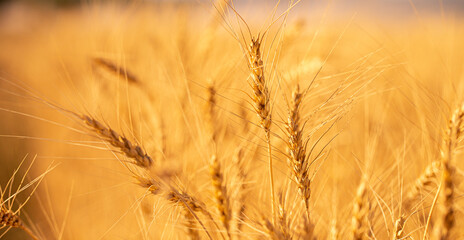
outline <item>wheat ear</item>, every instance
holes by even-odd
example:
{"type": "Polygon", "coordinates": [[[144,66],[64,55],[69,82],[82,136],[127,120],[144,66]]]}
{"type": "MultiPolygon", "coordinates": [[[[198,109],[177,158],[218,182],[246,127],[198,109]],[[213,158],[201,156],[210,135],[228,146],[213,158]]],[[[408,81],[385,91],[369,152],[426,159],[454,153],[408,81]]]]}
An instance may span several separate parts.
{"type": "Polygon", "coordinates": [[[214,190],[214,194],[217,204],[217,208],[219,212],[221,221],[225,228],[230,239],[230,224],[229,226],[230,219],[230,215],[229,204],[226,186],[225,185],[220,163],[214,154],[211,160],[210,171],[212,179],[212,183],[214,190]]]}
{"type": "Polygon", "coordinates": [[[153,163],[153,159],[138,145],[134,144],[125,137],[119,134],[115,131],[109,127],[107,127],[98,121],[91,117],[86,115],[79,116],[89,128],[93,131],[97,133],[99,137],[120,150],[128,157],[134,160],[134,164],[144,168],[149,169],[153,163]]]}
{"type": "Polygon", "coordinates": [[[34,240],[38,240],[39,238],[29,227],[24,224],[20,217],[21,210],[30,199],[32,195],[37,189],[40,183],[43,179],[46,174],[51,171],[55,167],[49,167],[46,172],[45,172],[38,177],[33,180],[31,180],[28,184],[24,185],[23,184],[27,174],[31,170],[32,164],[26,170],[24,175],[20,181],[19,185],[15,193],[12,193],[12,190],[14,179],[21,166],[26,158],[24,158],[17,169],[16,169],[4,188],[0,185],[0,230],[5,228],[7,229],[0,234],[0,239],[12,228],[20,229],[26,233],[31,238],[34,240]],[[19,206],[16,210],[12,210],[13,203],[17,203],[17,197],[20,192],[27,188],[32,186],[32,184],[36,184],[32,189],[30,194],[19,206]]]}
{"type": "Polygon", "coordinates": [[[274,226],[274,225],[272,222],[267,219],[263,219],[261,224],[265,227],[264,228],[268,236],[268,239],[277,240],[287,240],[287,239],[283,233],[281,231],[279,227],[274,226]]]}
{"type": "Polygon", "coordinates": [[[454,189],[453,177],[454,169],[452,163],[454,155],[459,143],[462,139],[462,134],[464,130],[464,103],[460,108],[456,109],[449,122],[445,135],[444,143],[442,148],[441,155],[442,174],[440,179],[441,183],[441,190],[439,194],[439,208],[438,221],[433,230],[433,239],[442,240],[450,239],[450,233],[455,223],[454,209],[453,205],[454,189]]]}
{"type": "Polygon", "coordinates": [[[216,117],[216,103],[217,105],[216,96],[216,89],[213,83],[210,83],[207,87],[207,97],[206,114],[207,120],[208,122],[211,139],[211,141],[215,144],[217,139],[217,135],[216,124],[217,124],[216,117]]]}
{"type": "Polygon", "coordinates": [[[273,220],[275,219],[275,201],[274,184],[273,167],[272,158],[270,137],[271,117],[270,94],[264,75],[264,67],[260,48],[262,39],[258,38],[256,39],[252,38],[248,51],[248,65],[251,72],[250,76],[251,80],[250,84],[253,91],[252,99],[254,104],[254,109],[260,119],[259,126],[264,130],[267,144],[268,145],[269,163],[270,186],[271,198],[271,205],[273,220]]]}
{"type": "Polygon", "coordinates": [[[406,196],[405,203],[405,208],[410,210],[412,202],[417,198],[417,197],[420,193],[422,189],[423,189],[427,186],[431,185],[438,176],[439,173],[441,168],[441,162],[439,161],[433,161],[425,170],[415,181],[414,184],[409,191],[406,196]]]}
{"type": "Polygon", "coordinates": [[[352,226],[352,236],[351,236],[353,240],[361,240],[366,239],[366,226],[364,225],[366,221],[369,209],[369,204],[367,200],[367,178],[363,177],[359,186],[358,187],[353,207],[352,226]]]}
{"type": "Polygon", "coordinates": [[[140,82],[135,75],[130,72],[126,69],[122,67],[118,66],[114,63],[106,59],[100,58],[96,57],[98,58],[93,58],[93,61],[95,65],[105,69],[113,74],[114,74],[120,77],[125,78],[130,82],[137,84],[141,83],[140,82]]]}
{"type": "Polygon", "coordinates": [[[207,209],[205,204],[197,199],[189,195],[188,193],[180,191],[171,186],[163,187],[161,183],[153,178],[148,177],[145,175],[138,175],[134,174],[134,176],[137,180],[139,185],[147,189],[151,194],[164,196],[168,201],[174,205],[182,207],[185,213],[191,213],[184,216],[187,218],[187,225],[192,223],[188,222],[194,218],[201,225],[210,239],[213,239],[209,233],[204,225],[194,212],[201,213],[214,223],[218,227],[214,221],[211,214],[207,209]]]}
{"type": "Polygon", "coordinates": [[[315,239],[314,234],[314,228],[315,228],[314,224],[307,219],[307,215],[305,214],[301,214],[302,220],[298,226],[296,231],[298,236],[298,239],[311,240],[315,239]]]}
{"type": "Polygon", "coordinates": [[[280,192],[279,195],[278,215],[279,224],[281,233],[285,240],[286,239],[291,239],[289,222],[287,212],[285,208],[285,201],[283,193],[280,192]]]}
{"type": "Polygon", "coordinates": [[[298,186],[298,191],[304,202],[308,218],[309,220],[309,209],[310,189],[309,164],[306,154],[306,146],[303,142],[303,127],[300,122],[300,116],[299,111],[302,98],[302,94],[299,89],[299,85],[298,84],[292,94],[289,113],[285,128],[286,128],[288,137],[287,145],[288,153],[288,161],[291,167],[293,176],[298,186]]]}
{"type": "MultiPolygon", "coordinates": [[[[24,225],[17,213],[14,212],[8,209],[3,205],[2,205],[0,209],[0,229],[7,228],[17,228],[22,230],[28,234],[32,239],[37,240],[39,239],[28,227],[24,225]]],[[[2,237],[0,234],[0,238],[2,237]]]]}
{"type": "Polygon", "coordinates": [[[236,151],[233,158],[232,162],[236,169],[236,178],[239,185],[238,194],[238,207],[232,209],[235,220],[235,232],[240,233],[243,224],[241,224],[245,221],[246,199],[246,195],[245,193],[248,187],[247,180],[247,170],[245,166],[243,149],[240,146],[236,151]]]}

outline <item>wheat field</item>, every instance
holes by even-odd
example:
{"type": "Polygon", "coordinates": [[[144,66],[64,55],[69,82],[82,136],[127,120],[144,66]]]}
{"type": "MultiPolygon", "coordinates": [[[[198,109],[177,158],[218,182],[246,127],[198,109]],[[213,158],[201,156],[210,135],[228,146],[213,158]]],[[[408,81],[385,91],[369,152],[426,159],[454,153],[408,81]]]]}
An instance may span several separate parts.
{"type": "Polygon", "coordinates": [[[460,15],[443,10],[437,15],[409,6],[416,13],[407,18],[380,20],[373,15],[357,14],[338,15],[330,10],[338,1],[329,2],[319,11],[308,13],[304,1],[249,3],[219,0],[184,2],[146,2],[140,1],[106,2],[82,1],[79,6],[56,9],[25,4],[12,4],[0,11],[0,239],[394,239],[464,239],[464,219],[462,143],[464,126],[464,25],[460,15]]]}

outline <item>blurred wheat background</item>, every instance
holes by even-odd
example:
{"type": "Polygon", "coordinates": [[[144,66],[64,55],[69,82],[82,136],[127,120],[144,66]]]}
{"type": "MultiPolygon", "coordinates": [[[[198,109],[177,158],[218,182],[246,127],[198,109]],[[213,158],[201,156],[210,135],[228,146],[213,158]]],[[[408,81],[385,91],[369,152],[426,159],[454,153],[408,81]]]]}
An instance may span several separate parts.
{"type": "Polygon", "coordinates": [[[2,213],[0,235],[5,239],[256,239],[464,239],[461,134],[463,128],[464,28],[461,1],[318,1],[282,2],[275,8],[277,1],[0,1],[0,177],[2,213]],[[17,215],[21,225],[13,225],[7,212],[17,215]],[[8,197],[19,191],[14,200],[8,197]]]}

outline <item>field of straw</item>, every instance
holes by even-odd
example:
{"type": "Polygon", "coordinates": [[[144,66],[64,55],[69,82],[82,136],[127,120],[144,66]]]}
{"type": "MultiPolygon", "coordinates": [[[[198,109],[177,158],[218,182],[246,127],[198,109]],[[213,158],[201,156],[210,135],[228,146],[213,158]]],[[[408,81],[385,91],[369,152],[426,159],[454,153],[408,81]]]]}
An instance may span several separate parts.
{"type": "Polygon", "coordinates": [[[127,2],[115,4],[84,1],[79,7],[56,9],[18,4],[0,10],[0,239],[354,239],[464,239],[464,218],[462,142],[464,127],[464,24],[459,15],[443,13],[434,15],[418,11],[410,18],[375,22],[375,16],[353,15],[336,18],[329,8],[315,15],[305,17],[305,5],[283,2],[274,10],[275,1],[261,8],[255,4],[242,5],[237,1],[162,3],[127,2]]]}

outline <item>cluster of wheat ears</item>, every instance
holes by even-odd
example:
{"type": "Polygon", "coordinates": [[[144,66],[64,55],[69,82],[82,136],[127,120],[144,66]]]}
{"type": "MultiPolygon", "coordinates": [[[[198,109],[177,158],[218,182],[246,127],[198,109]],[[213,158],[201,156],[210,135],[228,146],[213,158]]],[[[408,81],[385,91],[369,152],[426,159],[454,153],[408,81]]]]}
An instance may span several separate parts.
{"type": "MultiPolygon", "coordinates": [[[[173,224],[180,239],[352,239],[434,239],[438,240],[457,239],[464,233],[457,224],[456,217],[460,212],[457,186],[460,173],[456,164],[464,129],[464,103],[451,112],[447,126],[442,126],[437,156],[433,156],[420,175],[409,174],[407,182],[401,180],[400,192],[388,191],[388,187],[378,188],[380,175],[374,176],[372,169],[385,167],[371,162],[359,167],[358,177],[350,178],[355,187],[347,192],[339,190],[345,210],[334,211],[330,202],[320,203],[325,183],[331,176],[321,176],[320,169],[334,158],[350,159],[350,156],[340,157],[340,151],[331,150],[335,138],[351,123],[341,121],[347,116],[368,83],[362,83],[364,73],[376,68],[379,74],[385,70],[375,66],[361,70],[368,54],[360,60],[359,69],[345,72],[340,82],[324,85],[323,81],[331,81],[330,77],[319,81],[319,74],[327,60],[317,67],[310,78],[303,74],[299,77],[291,72],[278,71],[279,58],[289,52],[299,29],[290,29],[283,35],[289,11],[297,5],[293,1],[281,15],[274,13],[268,28],[254,35],[236,9],[233,2],[217,1],[214,5],[214,17],[201,40],[206,47],[190,55],[180,50],[177,54],[185,68],[182,73],[194,75],[188,65],[214,67],[205,58],[214,59],[215,52],[210,53],[207,47],[219,43],[214,38],[220,22],[241,47],[241,67],[242,74],[235,75],[211,69],[196,72],[210,72],[201,77],[203,93],[193,93],[202,101],[192,101],[191,89],[181,96],[163,96],[149,87],[128,67],[103,57],[90,57],[93,74],[103,78],[118,78],[128,91],[137,91],[150,110],[176,97],[181,106],[181,121],[169,131],[163,126],[171,124],[163,120],[157,121],[155,148],[144,146],[142,138],[151,138],[152,134],[143,135],[136,131],[126,134],[95,114],[77,112],[46,99],[19,83],[2,78],[3,84],[18,89],[23,93],[10,92],[58,112],[80,127],[69,129],[92,137],[100,149],[107,150],[136,181],[132,186],[143,191],[141,198],[134,201],[140,207],[144,201],[162,202],[169,206],[154,203],[153,208],[163,208],[176,213],[174,218],[154,218],[148,221],[154,225],[173,224]],[[220,91],[220,79],[243,76],[248,85],[234,84],[248,98],[227,98],[220,91]],[[223,102],[228,100],[238,106],[238,110],[228,109],[223,102]],[[189,173],[193,176],[199,173],[203,175],[197,180],[189,182],[189,173]],[[192,154],[192,148],[201,151],[200,156],[192,154]],[[225,119],[233,119],[232,129],[225,119]],[[204,62],[205,64],[192,65],[192,61],[204,62]],[[320,190],[314,193],[313,186],[319,186],[320,190]],[[386,200],[386,195],[396,200],[386,200]],[[191,189],[207,189],[202,192],[191,189]],[[173,132],[179,127],[180,134],[173,132]],[[177,142],[175,146],[168,145],[177,142]]],[[[33,239],[46,239],[51,235],[34,223],[34,215],[25,217],[20,212],[49,171],[59,171],[54,165],[32,181],[26,181],[25,173],[18,186],[14,184],[19,168],[0,190],[0,228],[2,237],[11,229],[20,229],[33,239]],[[26,198],[20,202],[15,197],[31,188],[26,198]]],[[[162,230],[136,235],[138,239],[169,238],[162,230]]],[[[57,123],[52,119],[42,118],[35,115],[2,108],[2,110],[43,121],[57,123]]],[[[304,71],[305,64],[295,69],[297,75],[304,71]]],[[[140,121],[151,117],[146,113],[141,113],[140,121]]],[[[159,115],[171,115],[175,110],[171,109],[159,115]]],[[[63,230],[51,238],[63,238],[63,230]]],[[[180,47],[189,47],[191,43],[180,42],[180,47]]],[[[322,174],[339,174],[325,170],[322,174]]],[[[337,164],[329,164],[330,168],[337,168],[337,164]]],[[[384,171],[394,172],[394,167],[384,171]]],[[[83,145],[95,142],[79,142],[83,145]]]]}

